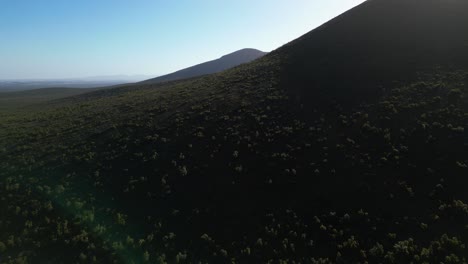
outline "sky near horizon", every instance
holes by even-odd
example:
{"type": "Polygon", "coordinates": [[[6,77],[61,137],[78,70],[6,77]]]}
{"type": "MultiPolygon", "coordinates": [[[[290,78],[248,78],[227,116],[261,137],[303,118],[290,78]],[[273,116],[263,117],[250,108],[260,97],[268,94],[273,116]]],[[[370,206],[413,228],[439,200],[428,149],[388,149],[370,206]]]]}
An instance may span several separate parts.
{"type": "Polygon", "coordinates": [[[168,1],[163,0],[0,0],[0,79],[18,79],[39,78],[44,79],[77,78],[91,76],[120,75],[134,75],[139,74],[157,76],[213,59],[243,48],[254,48],[266,51],[271,51],[304,34],[345,11],[365,1],[363,0],[189,0],[168,1]]]}

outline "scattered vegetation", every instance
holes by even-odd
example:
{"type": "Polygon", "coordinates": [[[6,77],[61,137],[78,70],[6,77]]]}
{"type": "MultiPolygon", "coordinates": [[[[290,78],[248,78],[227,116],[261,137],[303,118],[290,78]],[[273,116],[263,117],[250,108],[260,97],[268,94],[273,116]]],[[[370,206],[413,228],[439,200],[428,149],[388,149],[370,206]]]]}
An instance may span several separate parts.
{"type": "Polygon", "coordinates": [[[274,56],[222,74],[181,82],[104,90],[57,102],[48,110],[1,117],[1,158],[0,251],[5,263],[33,262],[40,259],[55,262],[73,259],[79,262],[189,263],[199,261],[214,263],[232,262],[239,263],[410,263],[465,263],[467,258],[468,220],[467,198],[465,190],[468,156],[464,143],[468,121],[466,80],[468,75],[462,72],[433,74],[418,81],[394,88],[377,100],[361,104],[351,109],[333,103],[326,109],[317,109],[305,117],[299,105],[292,105],[287,93],[276,85],[277,68],[274,56]]]}
{"type": "Polygon", "coordinates": [[[143,84],[101,90],[55,101],[20,112],[0,109],[0,254],[2,263],[52,262],[109,263],[468,263],[468,257],[468,178],[468,85],[466,35],[467,1],[451,1],[441,8],[439,1],[369,1],[282,48],[256,61],[221,73],[194,79],[157,84],[143,84]]]}

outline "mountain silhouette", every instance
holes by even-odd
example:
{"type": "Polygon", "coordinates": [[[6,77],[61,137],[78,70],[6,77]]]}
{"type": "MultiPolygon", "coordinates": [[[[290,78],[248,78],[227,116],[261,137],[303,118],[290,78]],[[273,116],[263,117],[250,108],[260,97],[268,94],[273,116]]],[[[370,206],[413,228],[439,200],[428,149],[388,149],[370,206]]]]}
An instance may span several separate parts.
{"type": "Polygon", "coordinates": [[[323,102],[325,98],[345,102],[367,99],[383,93],[384,89],[396,81],[410,80],[419,73],[437,68],[452,69],[468,68],[468,1],[460,0],[369,0],[271,53],[282,56],[283,65],[282,84],[297,98],[301,98],[303,103],[308,104],[323,102]]]}
{"type": "Polygon", "coordinates": [[[234,67],[242,64],[250,62],[263,56],[267,53],[254,49],[243,49],[238,51],[237,51],[221,57],[221,58],[203,63],[162,76],[144,81],[143,83],[157,83],[177,80],[195,77],[210,74],[217,73],[234,67]]]}

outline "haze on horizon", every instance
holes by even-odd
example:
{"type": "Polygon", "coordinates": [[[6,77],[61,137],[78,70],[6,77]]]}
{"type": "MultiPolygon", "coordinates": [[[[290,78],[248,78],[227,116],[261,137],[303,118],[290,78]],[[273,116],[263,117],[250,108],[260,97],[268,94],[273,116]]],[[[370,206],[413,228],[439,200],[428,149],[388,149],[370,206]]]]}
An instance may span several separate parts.
{"type": "Polygon", "coordinates": [[[242,48],[253,48],[270,52],[364,1],[360,0],[294,1],[250,1],[246,0],[224,1],[207,0],[201,1],[158,1],[144,0],[136,2],[117,0],[91,1],[61,1],[57,0],[35,1],[18,0],[16,1],[2,1],[0,12],[0,32],[2,36],[0,43],[0,79],[48,79],[81,78],[92,76],[135,75],[159,76],[189,66],[216,58],[242,48]]]}

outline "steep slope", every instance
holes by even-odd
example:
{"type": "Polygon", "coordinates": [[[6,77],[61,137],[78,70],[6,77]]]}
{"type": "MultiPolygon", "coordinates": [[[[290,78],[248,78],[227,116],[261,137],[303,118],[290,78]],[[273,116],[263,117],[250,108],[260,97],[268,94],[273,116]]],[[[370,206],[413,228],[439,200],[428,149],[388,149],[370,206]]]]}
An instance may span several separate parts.
{"type": "Polygon", "coordinates": [[[237,51],[221,57],[221,58],[211,61],[203,63],[166,75],[151,79],[143,82],[146,83],[157,83],[170,81],[190,78],[210,74],[217,73],[234,67],[242,64],[250,62],[259,58],[263,56],[267,53],[254,49],[244,49],[237,51]]]}
{"type": "MultiPolygon", "coordinates": [[[[328,65],[321,53],[332,55],[342,50],[329,51],[326,46],[315,46],[320,33],[332,45],[335,38],[355,48],[352,54],[366,54],[353,45],[369,48],[369,55],[380,55],[371,49],[387,43],[362,36],[359,42],[353,38],[342,38],[340,29],[369,18],[384,17],[394,26],[402,19],[385,6],[401,10],[416,8],[444,17],[455,11],[452,26],[462,35],[464,26],[454,23],[465,19],[462,1],[423,1],[375,0],[368,2],[261,59],[224,72],[183,81],[154,84],[141,84],[94,92],[58,102],[53,109],[15,116],[0,116],[0,248],[8,262],[30,260],[41,262],[80,262],[165,263],[276,263],[462,263],[467,261],[468,215],[466,132],[468,121],[468,75],[462,62],[452,70],[446,67],[434,70],[432,65],[442,65],[451,61],[450,52],[428,64],[418,62],[430,60],[420,55],[411,67],[405,66],[408,58],[401,56],[402,66],[387,76],[384,72],[398,67],[379,65],[369,66],[370,61],[386,63],[371,56],[353,60],[355,68],[376,73],[380,78],[362,73],[356,78],[345,71],[353,69],[350,62],[338,63],[339,57],[329,56],[336,64],[328,65]],[[378,93],[369,93],[371,87],[377,88],[378,93]],[[338,34],[333,39],[328,29],[338,34]],[[318,69],[322,75],[313,74],[318,69]]],[[[417,34],[406,34],[403,46],[419,40],[417,34]]],[[[405,55],[419,54],[419,49],[433,49],[430,42],[405,55]]],[[[455,46],[461,41],[454,37],[448,45],[455,46]]],[[[431,31],[434,25],[428,24],[424,30],[431,31]]],[[[381,35],[368,29],[365,33],[381,35]]]]}
{"type": "Polygon", "coordinates": [[[282,78],[285,87],[307,104],[323,101],[323,96],[344,102],[368,99],[385,92],[385,88],[390,88],[394,82],[413,79],[418,72],[432,70],[437,67],[452,69],[468,68],[468,6],[468,2],[461,0],[444,1],[440,0],[370,0],[323,25],[275,52],[287,57],[285,69],[282,78]]]}

